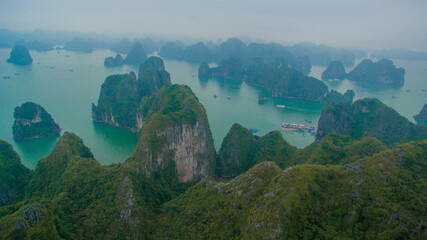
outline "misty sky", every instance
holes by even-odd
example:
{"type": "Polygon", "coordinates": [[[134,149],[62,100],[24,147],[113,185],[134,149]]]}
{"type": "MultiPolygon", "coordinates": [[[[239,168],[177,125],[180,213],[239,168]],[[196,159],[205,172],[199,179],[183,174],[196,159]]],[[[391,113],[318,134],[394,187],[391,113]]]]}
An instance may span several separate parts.
{"type": "Polygon", "coordinates": [[[0,27],[18,31],[31,31],[36,29],[51,30],[69,30],[87,32],[93,31],[98,33],[113,32],[126,34],[126,37],[143,37],[147,36],[160,37],[193,37],[205,40],[214,40],[247,34],[254,39],[260,38],[270,41],[294,43],[308,41],[336,46],[361,47],[371,49],[403,47],[415,50],[427,51],[427,0],[263,0],[214,0],[210,1],[198,0],[72,0],[68,1],[56,0],[0,0],[0,27]]]}

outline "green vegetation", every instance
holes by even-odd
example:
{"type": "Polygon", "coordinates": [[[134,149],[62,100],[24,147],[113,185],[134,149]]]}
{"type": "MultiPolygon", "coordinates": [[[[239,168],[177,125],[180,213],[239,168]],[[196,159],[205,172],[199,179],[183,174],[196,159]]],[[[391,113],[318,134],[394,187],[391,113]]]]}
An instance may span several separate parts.
{"type": "Polygon", "coordinates": [[[420,111],[419,114],[415,115],[414,118],[417,122],[419,124],[427,125],[427,105],[426,103],[420,111]]]}
{"type": "Polygon", "coordinates": [[[293,68],[288,68],[288,62],[282,58],[278,58],[267,60],[255,59],[245,68],[242,64],[240,58],[236,57],[230,57],[220,63],[218,67],[211,68],[205,63],[201,64],[198,72],[200,78],[218,78],[244,81],[249,84],[257,86],[265,89],[275,97],[290,98],[294,98],[311,101],[315,101],[324,103],[353,102],[354,91],[350,90],[344,95],[338,92],[334,91],[329,92],[327,86],[321,81],[313,77],[306,76],[301,72],[293,68]]]}
{"type": "MultiPolygon", "coordinates": [[[[427,235],[426,227],[427,177],[427,139],[404,143],[391,148],[376,138],[362,136],[356,140],[349,136],[329,134],[302,149],[289,145],[278,130],[261,137],[255,136],[239,124],[234,124],[225,138],[216,165],[214,148],[205,110],[189,87],[182,85],[166,85],[150,97],[144,96],[137,111],[144,115],[144,123],[139,133],[139,141],[134,154],[124,163],[103,166],[98,163],[80,138],[72,133],[66,133],[60,138],[49,156],[40,160],[32,173],[20,164],[19,157],[6,142],[0,140],[0,197],[4,197],[4,186],[15,191],[16,198],[0,207],[0,239],[230,239],[425,239],[427,235]],[[195,177],[183,182],[182,169],[191,165],[195,177]]],[[[376,100],[366,99],[354,103],[351,113],[364,112],[376,127],[376,120],[393,113],[376,100]],[[382,115],[376,116],[378,108],[382,115]]],[[[330,104],[325,109],[346,119],[350,116],[351,104],[341,104],[344,110],[330,104]]]]}
{"type": "Polygon", "coordinates": [[[320,139],[330,133],[336,133],[349,136],[354,139],[359,139],[365,136],[377,138],[389,146],[399,143],[427,138],[427,127],[413,124],[404,117],[400,115],[393,109],[387,106],[378,100],[367,98],[356,101],[351,105],[347,103],[332,105],[328,105],[323,109],[319,120],[317,138],[320,139]]]}
{"type": "Polygon", "coordinates": [[[14,46],[10,54],[10,58],[8,59],[7,60],[8,63],[11,63],[19,65],[27,65],[32,63],[33,61],[33,59],[31,57],[27,48],[23,46],[17,45],[18,46],[14,46]]]}
{"type": "Polygon", "coordinates": [[[405,83],[404,82],[405,69],[401,68],[396,68],[391,60],[386,59],[382,59],[374,63],[370,59],[365,59],[348,74],[348,79],[355,81],[367,83],[376,83],[401,86],[405,83]]]}
{"type": "Polygon", "coordinates": [[[111,67],[120,66],[124,64],[124,61],[122,57],[118,52],[115,57],[109,57],[105,58],[104,62],[104,66],[109,67],[111,67]]]}
{"type": "Polygon", "coordinates": [[[255,156],[259,149],[259,137],[255,136],[247,129],[243,127],[239,124],[235,123],[231,128],[226,136],[222,142],[217,161],[216,166],[215,175],[223,177],[234,177],[239,175],[244,172],[245,172],[256,164],[255,156]]]}
{"type": "Polygon", "coordinates": [[[11,145],[5,141],[0,140],[0,206],[7,205],[23,200],[24,196],[24,189],[28,182],[30,178],[30,170],[23,165],[21,163],[20,159],[18,155],[13,149],[11,145]]]}
{"type": "Polygon", "coordinates": [[[271,162],[263,162],[228,183],[221,183],[208,179],[191,188],[175,199],[165,204],[156,227],[155,238],[172,239],[273,239],[277,238],[284,239],[395,239],[402,238],[423,239],[427,234],[424,227],[426,212],[423,203],[427,200],[427,196],[423,191],[427,186],[425,177],[422,173],[426,171],[426,141],[419,141],[405,144],[391,150],[362,159],[348,165],[298,165],[283,171],[271,162]]]}
{"type": "Polygon", "coordinates": [[[342,80],[346,78],[347,76],[344,66],[341,61],[337,60],[329,63],[326,69],[322,74],[321,78],[325,80],[336,79],[342,80]]]}
{"type": "Polygon", "coordinates": [[[114,75],[108,76],[102,85],[97,107],[92,103],[92,114],[94,122],[106,123],[117,127],[128,128],[136,133],[142,125],[142,121],[144,117],[138,110],[140,106],[142,99],[151,95],[159,90],[162,86],[170,84],[170,75],[164,68],[164,63],[159,57],[149,57],[140,67],[138,77],[132,72],[128,74],[114,75]]]}
{"type": "Polygon", "coordinates": [[[45,137],[59,134],[61,130],[58,124],[54,122],[53,118],[51,116],[44,108],[37,104],[30,102],[26,102],[20,106],[16,107],[14,112],[14,116],[15,120],[13,126],[13,136],[15,141],[19,141],[45,137]]]}

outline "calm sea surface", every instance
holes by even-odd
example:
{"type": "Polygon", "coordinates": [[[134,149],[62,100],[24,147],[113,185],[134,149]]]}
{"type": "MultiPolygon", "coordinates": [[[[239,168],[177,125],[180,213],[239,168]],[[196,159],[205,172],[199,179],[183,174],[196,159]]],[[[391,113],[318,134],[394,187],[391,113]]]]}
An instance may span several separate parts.
{"type": "MultiPolygon", "coordinates": [[[[115,54],[108,50],[97,50],[90,54],[62,51],[53,51],[42,53],[29,51],[34,61],[30,66],[17,66],[6,62],[11,49],[0,49],[0,138],[11,143],[20,156],[23,163],[30,168],[34,168],[39,159],[49,154],[58,138],[54,137],[20,142],[13,141],[12,130],[14,108],[27,101],[32,101],[42,105],[52,116],[63,130],[76,133],[92,151],[98,161],[105,165],[123,161],[132,154],[138,138],[128,130],[120,129],[101,124],[93,123],[91,116],[91,102],[97,103],[101,85],[108,75],[133,71],[137,72],[137,68],[128,66],[109,68],[103,66],[104,58],[115,54]]],[[[219,150],[222,140],[232,125],[237,122],[248,128],[259,128],[257,135],[261,136],[273,130],[280,130],[281,122],[304,123],[305,118],[310,118],[316,126],[322,108],[322,104],[291,99],[278,99],[269,97],[265,91],[240,83],[215,80],[199,80],[197,76],[198,65],[179,61],[165,60],[166,70],[170,72],[173,83],[185,84],[190,86],[206,109],[216,148],[219,150]],[[264,104],[258,104],[259,93],[267,96],[264,104]],[[278,109],[275,105],[287,105],[287,109],[278,109]]],[[[418,113],[427,100],[427,79],[427,62],[394,61],[396,65],[406,68],[405,85],[398,89],[356,85],[346,80],[339,82],[325,82],[329,87],[344,93],[346,89],[355,89],[356,98],[376,97],[412,121],[412,116],[418,113]]],[[[315,138],[310,135],[283,133],[286,140],[297,147],[303,147],[311,143],[315,138]]],[[[325,68],[314,66],[311,75],[319,78],[325,68]]]]}

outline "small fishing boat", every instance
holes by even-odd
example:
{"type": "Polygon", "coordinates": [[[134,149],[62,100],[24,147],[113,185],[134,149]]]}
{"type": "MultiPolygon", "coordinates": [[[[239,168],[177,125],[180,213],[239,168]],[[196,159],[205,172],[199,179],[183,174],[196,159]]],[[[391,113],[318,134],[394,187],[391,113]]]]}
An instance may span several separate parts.
{"type": "Polygon", "coordinates": [[[285,105],[276,105],[276,108],[287,108],[287,106],[285,105]]]}
{"type": "Polygon", "coordinates": [[[225,97],[228,99],[231,99],[231,97],[229,96],[225,97]]]}
{"type": "Polygon", "coordinates": [[[312,120],[308,118],[305,118],[305,121],[309,123],[312,123],[312,120]]]}
{"type": "Polygon", "coordinates": [[[257,128],[250,128],[250,132],[255,133],[259,131],[257,128]]]}
{"type": "Polygon", "coordinates": [[[215,98],[217,98],[217,95],[215,94],[212,96],[215,98]]]}

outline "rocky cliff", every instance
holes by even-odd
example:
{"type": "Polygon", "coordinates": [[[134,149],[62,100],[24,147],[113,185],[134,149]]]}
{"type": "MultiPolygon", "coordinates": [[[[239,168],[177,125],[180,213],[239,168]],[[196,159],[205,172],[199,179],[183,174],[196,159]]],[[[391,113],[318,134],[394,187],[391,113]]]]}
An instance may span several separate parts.
{"type": "Polygon", "coordinates": [[[149,57],[140,67],[138,77],[132,72],[128,74],[114,75],[107,77],[101,87],[101,91],[98,101],[98,105],[92,104],[92,117],[95,122],[105,123],[114,126],[129,129],[136,133],[142,127],[144,116],[138,110],[143,97],[149,97],[163,86],[170,84],[170,74],[165,70],[163,61],[157,57],[149,57]]]}
{"type": "Polygon", "coordinates": [[[350,90],[344,95],[333,90],[329,92],[328,87],[321,81],[313,77],[306,76],[300,71],[288,67],[288,63],[282,58],[277,58],[270,60],[265,60],[257,59],[251,62],[247,67],[243,67],[240,58],[236,57],[231,57],[223,61],[216,67],[210,68],[206,63],[202,63],[199,68],[199,78],[219,78],[243,81],[249,84],[263,88],[270,92],[273,97],[288,98],[293,98],[324,103],[347,102],[353,102],[354,91],[350,90]]]}
{"type": "Polygon", "coordinates": [[[415,115],[414,118],[419,124],[423,124],[426,125],[427,121],[427,105],[426,103],[420,111],[419,114],[415,115]]]}
{"type": "Polygon", "coordinates": [[[245,173],[228,182],[220,182],[213,179],[207,179],[193,187],[184,194],[164,205],[164,210],[159,218],[153,238],[166,239],[196,239],[200,236],[209,239],[308,239],[344,238],[355,239],[371,238],[375,239],[383,237],[393,239],[422,239],[425,234],[425,217],[426,211],[422,203],[425,195],[423,190],[426,186],[422,167],[426,162],[425,158],[427,142],[424,140],[400,145],[392,150],[388,149],[371,157],[361,158],[351,164],[343,165],[312,165],[304,164],[290,167],[283,170],[271,162],[263,162],[255,166],[245,173]]]}
{"type": "Polygon", "coordinates": [[[7,59],[7,62],[19,65],[27,65],[32,63],[33,61],[33,60],[30,55],[28,50],[26,47],[17,45],[18,46],[13,47],[13,48],[10,54],[10,58],[7,59]]]}
{"type": "Polygon", "coordinates": [[[179,182],[196,182],[204,178],[213,174],[215,158],[215,151],[212,137],[208,121],[205,110],[189,87],[181,85],[169,85],[164,87],[143,103],[140,109],[145,117],[143,126],[140,132],[137,147],[133,155],[128,161],[138,164],[143,172],[148,176],[153,176],[158,172],[162,172],[166,169],[172,168],[172,172],[176,171],[179,182]]]}
{"type": "Polygon", "coordinates": [[[11,145],[5,141],[0,140],[0,206],[7,205],[23,200],[25,194],[24,190],[30,178],[30,170],[23,165],[21,163],[20,159],[18,155],[13,149],[11,145]]]}
{"type": "Polygon", "coordinates": [[[346,74],[344,66],[341,61],[337,60],[329,63],[326,69],[322,74],[321,78],[324,80],[338,79],[341,80],[345,79],[347,76],[347,72],[346,74]]]}
{"type": "Polygon", "coordinates": [[[139,42],[135,42],[132,46],[129,52],[124,60],[125,65],[126,64],[138,66],[144,62],[147,58],[147,56],[142,46],[139,42]]]}
{"type": "Polygon", "coordinates": [[[245,172],[256,164],[256,155],[259,149],[259,145],[260,137],[254,135],[247,129],[243,127],[239,124],[235,122],[223,140],[221,147],[219,151],[215,174],[218,176],[225,177],[233,177],[237,176],[242,173],[245,172]]]}
{"type": "Polygon", "coordinates": [[[109,67],[122,66],[124,63],[124,61],[121,55],[117,53],[115,57],[109,57],[105,58],[104,62],[104,66],[109,67]]]}
{"type": "Polygon", "coordinates": [[[359,139],[365,136],[370,137],[374,137],[384,142],[386,145],[391,146],[397,143],[427,138],[427,127],[416,125],[400,115],[393,109],[385,105],[377,99],[371,99],[367,98],[356,101],[351,106],[349,103],[324,106],[318,124],[318,130],[316,138],[320,139],[330,133],[336,133],[349,136],[354,139],[359,139]]]}
{"type": "Polygon", "coordinates": [[[375,63],[368,59],[365,59],[348,74],[348,79],[359,82],[368,83],[376,83],[390,85],[401,86],[404,84],[404,80],[405,70],[402,68],[396,68],[391,60],[386,59],[382,59],[375,63]]]}
{"type": "Polygon", "coordinates": [[[53,118],[51,116],[44,108],[37,104],[31,102],[27,102],[15,108],[14,115],[15,120],[13,126],[13,136],[15,141],[20,141],[41,138],[53,135],[60,134],[61,130],[58,124],[54,122],[53,118]]]}

